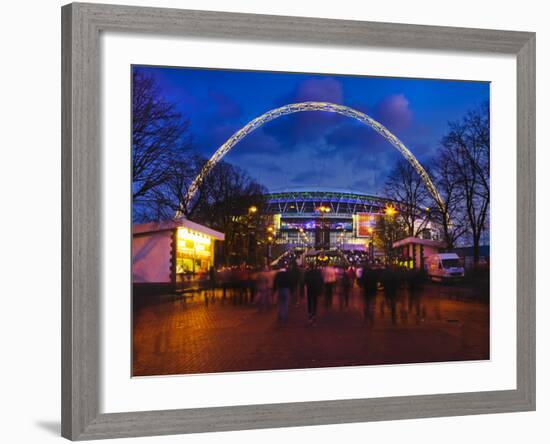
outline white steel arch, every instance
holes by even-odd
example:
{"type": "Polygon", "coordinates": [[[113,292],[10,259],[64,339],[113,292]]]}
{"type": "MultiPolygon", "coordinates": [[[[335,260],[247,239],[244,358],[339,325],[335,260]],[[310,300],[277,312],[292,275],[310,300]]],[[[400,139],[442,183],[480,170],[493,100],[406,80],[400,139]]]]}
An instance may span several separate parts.
{"type": "Polygon", "coordinates": [[[353,118],[369,126],[377,132],[395,147],[414,168],[423,180],[427,188],[441,208],[443,208],[442,200],[437,190],[428,174],[408,148],[392,133],[383,125],[366,114],[352,108],[342,105],[326,102],[316,102],[311,101],[289,104],[269,111],[254,119],[236,132],[222,145],[217,150],[205,164],[199,174],[194,180],[191,185],[186,196],[186,203],[189,203],[194,196],[206,176],[212,169],[236,144],[250,133],[264,124],[277,118],[282,116],[299,112],[312,111],[323,111],[336,113],[353,118]]]}

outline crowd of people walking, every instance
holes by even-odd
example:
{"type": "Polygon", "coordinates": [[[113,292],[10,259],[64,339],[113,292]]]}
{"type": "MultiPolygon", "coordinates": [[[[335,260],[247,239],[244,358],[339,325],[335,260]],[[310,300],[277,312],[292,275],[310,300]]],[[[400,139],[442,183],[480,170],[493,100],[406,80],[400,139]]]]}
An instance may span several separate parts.
{"type": "Polygon", "coordinates": [[[396,305],[399,287],[408,288],[409,308],[416,310],[420,314],[420,298],[424,277],[422,272],[395,267],[382,268],[365,263],[359,266],[338,267],[331,265],[321,265],[313,262],[301,267],[294,261],[284,268],[272,269],[266,267],[254,270],[245,266],[228,268],[217,271],[212,268],[209,273],[209,281],[204,298],[213,300],[218,297],[235,305],[255,304],[260,312],[268,311],[275,304],[277,308],[277,320],[284,325],[289,319],[289,307],[304,305],[307,311],[307,323],[314,327],[318,320],[318,305],[321,300],[325,310],[330,310],[334,304],[334,298],[338,295],[338,305],[341,310],[349,307],[352,294],[355,288],[359,289],[363,302],[363,314],[366,325],[374,326],[375,321],[375,302],[378,293],[383,297],[384,305],[389,307],[392,322],[396,323],[397,317],[396,305]]]}

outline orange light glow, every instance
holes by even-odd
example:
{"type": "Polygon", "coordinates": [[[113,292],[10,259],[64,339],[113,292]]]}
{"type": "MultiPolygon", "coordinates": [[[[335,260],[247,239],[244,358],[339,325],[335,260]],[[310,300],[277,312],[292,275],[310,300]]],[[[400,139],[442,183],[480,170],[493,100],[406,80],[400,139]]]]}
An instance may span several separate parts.
{"type": "Polygon", "coordinates": [[[209,245],[211,244],[211,238],[207,235],[196,231],[190,230],[185,227],[179,227],[177,231],[177,238],[179,242],[179,240],[186,241],[190,240],[198,244],[209,245]]]}
{"type": "Polygon", "coordinates": [[[384,211],[387,216],[393,216],[397,214],[397,212],[396,208],[390,205],[389,205],[387,206],[386,206],[384,211]]]}

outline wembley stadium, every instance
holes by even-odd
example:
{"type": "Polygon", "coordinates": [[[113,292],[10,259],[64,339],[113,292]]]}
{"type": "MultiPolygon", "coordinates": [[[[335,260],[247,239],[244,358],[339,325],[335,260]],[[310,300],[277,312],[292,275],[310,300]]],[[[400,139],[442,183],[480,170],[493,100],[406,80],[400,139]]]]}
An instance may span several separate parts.
{"type": "Polygon", "coordinates": [[[372,241],[372,233],[376,223],[376,219],[392,203],[390,199],[349,190],[314,188],[316,189],[288,189],[272,192],[266,195],[266,213],[272,216],[274,221],[274,242],[280,245],[322,249],[337,248],[343,250],[367,250],[372,241]]]}

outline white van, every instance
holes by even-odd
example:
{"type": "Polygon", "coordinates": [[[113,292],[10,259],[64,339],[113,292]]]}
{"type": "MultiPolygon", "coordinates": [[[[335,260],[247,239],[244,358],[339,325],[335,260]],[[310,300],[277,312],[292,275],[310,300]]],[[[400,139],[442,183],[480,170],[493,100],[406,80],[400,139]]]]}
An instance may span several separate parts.
{"type": "Polygon", "coordinates": [[[438,253],[430,256],[426,258],[425,263],[426,272],[432,281],[437,281],[441,282],[446,281],[459,280],[464,277],[464,269],[461,265],[458,255],[455,253],[438,253]]]}

